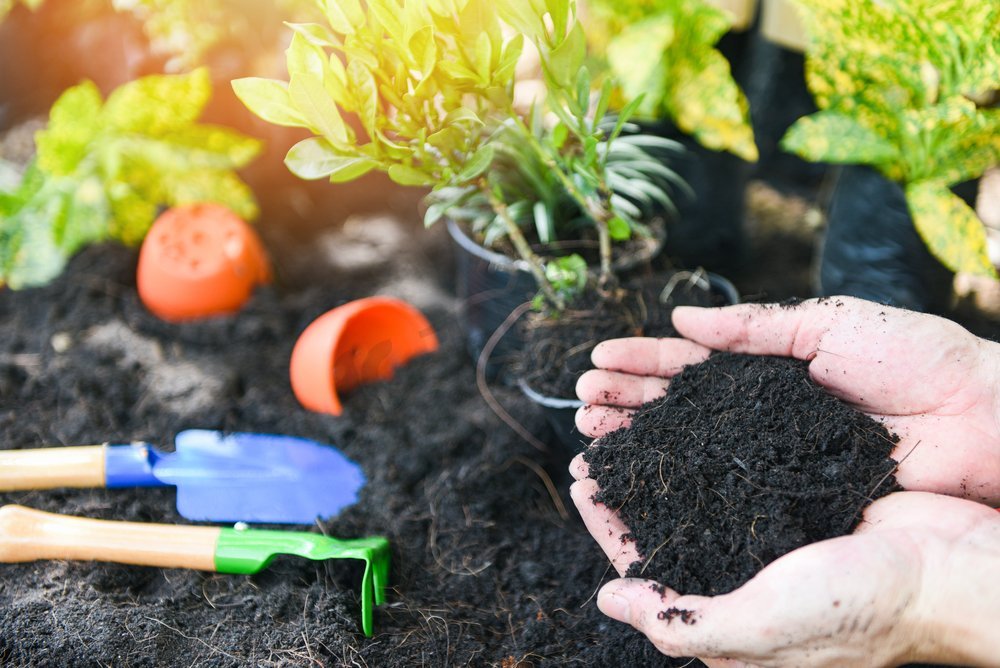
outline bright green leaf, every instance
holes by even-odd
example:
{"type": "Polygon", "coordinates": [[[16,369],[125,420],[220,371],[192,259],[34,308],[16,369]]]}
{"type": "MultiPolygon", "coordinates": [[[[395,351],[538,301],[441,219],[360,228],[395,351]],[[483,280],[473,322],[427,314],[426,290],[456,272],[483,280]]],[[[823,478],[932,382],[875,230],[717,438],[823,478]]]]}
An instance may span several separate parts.
{"type": "Polygon", "coordinates": [[[378,104],[379,100],[375,77],[369,69],[360,63],[356,62],[350,62],[347,68],[347,77],[354,91],[354,96],[359,106],[357,110],[363,125],[370,135],[377,131],[378,104]]]}
{"type": "Polygon", "coordinates": [[[484,84],[490,81],[490,75],[492,68],[492,58],[493,46],[487,33],[480,33],[477,38],[475,44],[475,67],[479,80],[484,84]]]}
{"type": "Polygon", "coordinates": [[[302,114],[311,129],[335,144],[347,142],[347,132],[343,121],[335,105],[326,92],[321,78],[309,73],[301,73],[292,78],[288,86],[288,91],[291,101],[302,114]]]}
{"type": "Polygon", "coordinates": [[[366,21],[359,0],[325,0],[326,16],[332,27],[336,32],[346,36],[352,34],[366,21]]]}
{"type": "Polygon", "coordinates": [[[474,180],[486,171],[492,163],[494,158],[494,147],[490,144],[485,144],[477,150],[465,164],[460,172],[456,177],[458,181],[466,182],[474,180]]]}
{"type": "Polygon", "coordinates": [[[435,34],[433,26],[428,25],[423,27],[415,32],[410,39],[408,50],[412,57],[413,63],[425,78],[431,75],[437,62],[437,45],[435,41],[435,34]]]}
{"type": "Polygon", "coordinates": [[[465,107],[459,107],[449,112],[444,119],[443,124],[447,126],[462,123],[470,123],[477,126],[485,125],[475,112],[465,107]]]}
{"type": "Polygon", "coordinates": [[[376,163],[365,156],[357,155],[345,155],[338,152],[324,138],[314,137],[299,142],[291,148],[285,158],[285,163],[296,176],[308,180],[328,178],[336,182],[348,181],[358,177],[376,167],[376,163]]]}
{"type": "Polygon", "coordinates": [[[327,26],[315,23],[286,23],[286,25],[296,33],[303,37],[315,46],[329,48],[342,46],[342,42],[337,37],[327,26]]]}
{"type": "Polygon", "coordinates": [[[631,99],[652,89],[665,91],[662,80],[665,75],[660,61],[674,39],[674,20],[669,14],[662,14],[650,18],[630,26],[614,37],[608,47],[608,58],[613,71],[620,81],[626,96],[631,99]]]}
{"type": "Polygon", "coordinates": [[[494,73],[494,78],[497,83],[505,85],[513,79],[517,65],[523,52],[524,38],[523,34],[518,33],[509,41],[504,46],[500,61],[494,73]]]}
{"type": "Polygon", "coordinates": [[[545,35],[545,25],[540,15],[533,10],[529,3],[524,0],[495,0],[495,5],[502,20],[513,28],[517,33],[522,33],[528,38],[533,40],[540,39],[545,35]]]}
{"type": "Polygon", "coordinates": [[[569,129],[565,123],[559,122],[554,127],[552,130],[550,140],[553,147],[558,150],[563,147],[569,134],[569,129]]]}
{"type": "Polygon", "coordinates": [[[306,127],[308,123],[302,114],[293,106],[288,91],[288,86],[285,82],[261,78],[243,78],[234,80],[231,84],[236,95],[246,107],[256,115],[267,122],[286,127],[306,127]]]}
{"type": "Polygon", "coordinates": [[[286,60],[288,73],[293,79],[302,74],[311,74],[322,80],[326,67],[327,56],[324,51],[312,43],[300,33],[295,33],[286,52],[286,60]]]}
{"type": "Polygon", "coordinates": [[[560,88],[572,90],[577,78],[578,73],[583,66],[586,54],[586,38],[582,26],[579,22],[575,22],[564,40],[548,54],[548,58],[543,58],[543,66],[547,68],[547,73],[560,88]]]}
{"type": "Polygon", "coordinates": [[[619,216],[615,216],[608,221],[608,230],[612,239],[616,241],[621,241],[628,240],[631,236],[631,230],[628,223],[624,219],[619,216]]]}
{"type": "Polygon", "coordinates": [[[389,167],[387,171],[388,176],[395,182],[401,185],[408,186],[424,186],[433,184],[433,180],[429,175],[424,172],[409,166],[401,164],[396,164],[389,167]]]}

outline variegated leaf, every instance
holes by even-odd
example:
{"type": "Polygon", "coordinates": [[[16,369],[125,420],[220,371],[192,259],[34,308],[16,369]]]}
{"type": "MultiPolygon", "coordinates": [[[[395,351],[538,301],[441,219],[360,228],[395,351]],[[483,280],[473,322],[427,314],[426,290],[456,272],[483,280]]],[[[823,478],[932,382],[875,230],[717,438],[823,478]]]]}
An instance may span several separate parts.
{"type": "Polygon", "coordinates": [[[673,69],[674,93],[671,107],[678,127],[691,134],[705,147],[714,150],[726,150],[750,162],[755,162],[759,156],[752,128],[749,121],[749,105],[743,93],[732,78],[728,61],[715,49],[704,51],[690,69],[679,65],[673,69]]]}
{"type": "Polygon", "coordinates": [[[892,142],[848,116],[831,111],[822,111],[799,119],[790,129],[782,140],[782,148],[810,161],[843,164],[868,164],[881,167],[899,160],[900,156],[897,148],[892,142]]]}
{"type": "Polygon", "coordinates": [[[906,196],[916,229],[934,255],[951,270],[996,278],[997,272],[990,261],[987,253],[985,229],[982,223],[970,207],[941,183],[930,181],[910,183],[906,188],[906,196]]]}

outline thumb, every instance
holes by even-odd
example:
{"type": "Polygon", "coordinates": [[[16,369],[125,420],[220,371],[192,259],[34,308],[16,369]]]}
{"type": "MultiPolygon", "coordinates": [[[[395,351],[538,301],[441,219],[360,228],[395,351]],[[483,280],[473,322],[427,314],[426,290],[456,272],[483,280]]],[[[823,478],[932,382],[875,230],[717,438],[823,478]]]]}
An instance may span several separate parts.
{"type": "MultiPolygon", "coordinates": [[[[706,617],[705,612],[712,602],[711,598],[699,596],[683,596],[650,580],[625,578],[612,581],[603,586],[598,595],[597,604],[602,612],[613,619],[629,624],[642,633],[663,653],[675,657],[709,657],[718,655],[718,644],[713,638],[714,634],[710,615],[706,617]]],[[[712,665],[740,665],[729,661],[712,665]]]]}

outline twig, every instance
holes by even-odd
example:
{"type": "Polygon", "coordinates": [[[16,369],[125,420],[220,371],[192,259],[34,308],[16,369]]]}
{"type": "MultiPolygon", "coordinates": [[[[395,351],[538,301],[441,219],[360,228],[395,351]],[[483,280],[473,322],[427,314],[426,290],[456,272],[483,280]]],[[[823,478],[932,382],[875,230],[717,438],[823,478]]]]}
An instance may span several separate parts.
{"type": "Polygon", "coordinates": [[[529,468],[541,479],[549,494],[558,513],[563,520],[569,520],[569,515],[565,506],[560,497],[556,488],[549,475],[535,462],[521,456],[515,456],[511,460],[522,464],[529,468]]]}
{"type": "Polygon", "coordinates": [[[197,637],[188,635],[176,628],[158,619],[149,616],[145,616],[146,619],[159,624],[183,637],[183,638],[197,642],[203,645],[214,653],[220,653],[229,658],[239,662],[239,658],[217,647],[212,645],[197,637]]]}
{"type": "Polygon", "coordinates": [[[604,577],[606,576],[611,567],[611,563],[609,562],[604,572],[599,580],[598,586],[593,592],[579,607],[582,608],[584,607],[596,596],[603,584],[604,577]]]}
{"type": "Polygon", "coordinates": [[[480,180],[480,190],[488,199],[494,212],[504,222],[508,236],[521,258],[525,260],[540,289],[550,304],[560,311],[565,307],[564,301],[554,290],[545,273],[545,265],[541,258],[532,250],[516,221],[513,220],[505,203],[499,199],[486,182],[484,178],[480,180]]]}
{"type": "Polygon", "coordinates": [[[659,550],[670,543],[680,532],[692,525],[689,521],[675,530],[665,541],[655,548],[646,560],[639,572],[640,575],[644,574],[647,568],[659,550]]]}
{"type": "Polygon", "coordinates": [[[900,461],[878,481],[868,494],[867,498],[869,502],[872,502],[871,495],[875,493],[882,484],[889,476],[894,474],[898,471],[900,466],[920,444],[923,440],[918,440],[914,445],[900,461]]]}

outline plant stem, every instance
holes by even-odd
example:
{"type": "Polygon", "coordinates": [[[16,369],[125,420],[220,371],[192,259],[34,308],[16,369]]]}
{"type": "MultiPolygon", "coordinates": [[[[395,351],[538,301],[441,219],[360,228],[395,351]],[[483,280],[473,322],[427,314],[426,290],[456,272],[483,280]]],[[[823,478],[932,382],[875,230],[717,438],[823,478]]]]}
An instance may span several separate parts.
{"type": "Polygon", "coordinates": [[[504,222],[508,235],[521,258],[526,261],[544,296],[557,311],[562,311],[565,307],[565,302],[553,289],[546,276],[543,261],[531,248],[520,228],[510,215],[509,211],[505,203],[494,193],[485,180],[481,180],[479,185],[480,189],[488,198],[492,208],[497,215],[504,222]]]}
{"type": "Polygon", "coordinates": [[[611,237],[608,224],[609,216],[608,209],[581,193],[570,176],[563,171],[555,160],[545,149],[531,130],[512,107],[509,111],[512,118],[516,120],[519,128],[526,138],[528,143],[547,167],[555,173],[566,191],[594,223],[598,233],[600,262],[600,271],[599,284],[604,287],[613,281],[611,237]]]}
{"type": "Polygon", "coordinates": [[[601,266],[600,280],[599,287],[604,288],[610,285],[614,278],[612,268],[612,242],[608,225],[606,221],[595,221],[598,233],[599,243],[599,250],[601,266]]]}

